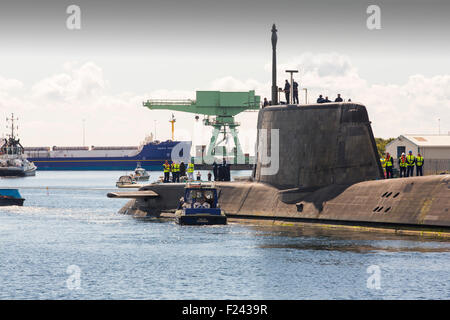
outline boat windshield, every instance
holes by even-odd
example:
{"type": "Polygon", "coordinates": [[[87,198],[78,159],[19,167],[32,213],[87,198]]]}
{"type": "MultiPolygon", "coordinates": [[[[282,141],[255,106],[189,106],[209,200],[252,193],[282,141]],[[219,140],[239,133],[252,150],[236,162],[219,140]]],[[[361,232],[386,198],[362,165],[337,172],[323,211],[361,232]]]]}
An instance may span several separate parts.
{"type": "Polygon", "coordinates": [[[189,204],[193,204],[197,203],[203,205],[206,203],[211,207],[215,207],[214,204],[215,204],[214,197],[214,191],[212,190],[198,190],[192,189],[187,192],[186,191],[185,203],[189,204]]]}

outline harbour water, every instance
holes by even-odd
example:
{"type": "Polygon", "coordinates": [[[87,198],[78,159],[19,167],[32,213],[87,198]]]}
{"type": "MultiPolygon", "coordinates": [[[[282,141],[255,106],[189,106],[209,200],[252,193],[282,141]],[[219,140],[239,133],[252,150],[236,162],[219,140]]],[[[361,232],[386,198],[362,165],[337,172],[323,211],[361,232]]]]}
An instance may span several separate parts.
{"type": "MultiPolygon", "coordinates": [[[[42,171],[37,173],[36,177],[0,179],[0,187],[19,187],[22,195],[26,200],[23,207],[0,207],[0,299],[450,299],[450,242],[411,236],[328,230],[309,228],[298,229],[247,225],[233,223],[223,226],[186,227],[170,222],[137,219],[116,213],[128,200],[106,198],[106,193],[115,189],[115,180],[125,172],[42,171]]],[[[161,173],[151,172],[151,181],[161,173]]],[[[251,172],[234,172],[234,174],[247,175],[251,172]]]]}

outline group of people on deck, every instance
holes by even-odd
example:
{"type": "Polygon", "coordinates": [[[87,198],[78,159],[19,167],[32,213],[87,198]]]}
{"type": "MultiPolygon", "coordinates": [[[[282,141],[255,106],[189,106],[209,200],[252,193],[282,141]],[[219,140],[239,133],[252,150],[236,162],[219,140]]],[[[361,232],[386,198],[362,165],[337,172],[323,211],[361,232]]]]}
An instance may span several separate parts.
{"type": "MultiPolygon", "coordinates": [[[[287,79],[286,78],[284,89],[280,88],[279,89],[280,92],[284,92],[285,96],[285,102],[280,101],[280,104],[289,104],[291,103],[290,99],[291,95],[291,85],[287,79]]],[[[299,104],[298,93],[299,84],[294,80],[293,79],[292,90],[292,103],[295,104],[299,104]]],[[[319,103],[329,103],[333,101],[329,100],[327,95],[324,99],[323,95],[319,95],[319,97],[316,102],[319,103]]],[[[272,105],[272,101],[268,101],[265,97],[262,106],[264,108],[268,106],[272,105]]],[[[341,94],[337,94],[337,96],[334,101],[334,102],[340,102],[344,102],[344,100],[341,96],[341,94]]],[[[351,99],[348,99],[348,102],[351,102],[351,99]]]]}
{"type": "MultiPolygon", "coordinates": [[[[194,164],[195,163],[189,162],[187,166],[183,162],[179,163],[172,161],[170,164],[168,159],[163,165],[164,178],[163,181],[165,183],[174,182],[180,182],[180,177],[186,176],[189,181],[194,181],[194,173],[195,169],[194,164]]],[[[213,167],[213,174],[210,172],[207,173],[208,181],[212,181],[212,177],[214,177],[214,181],[231,181],[230,166],[224,158],[222,164],[218,164],[214,160],[213,167]]],[[[196,178],[197,181],[201,181],[201,174],[198,170],[196,178]]]]}
{"type": "Polygon", "coordinates": [[[193,180],[194,170],[194,164],[191,162],[188,163],[187,168],[184,162],[178,163],[173,161],[169,164],[168,160],[167,159],[163,165],[164,178],[163,182],[165,183],[172,182],[180,182],[180,177],[186,176],[186,171],[187,173],[188,179],[193,180]]]}
{"type": "MultiPolygon", "coordinates": [[[[413,155],[412,151],[409,151],[408,156],[403,152],[398,160],[400,171],[399,177],[412,177],[414,174],[414,167],[416,167],[416,176],[423,176],[423,171],[424,159],[420,153],[416,156],[413,155]]],[[[392,157],[389,153],[386,153],[386,157],[381,160],[383,168],[385,168],[386,175],[386,179],[393,178],[393,167],[394,161],[392,157]]]]}

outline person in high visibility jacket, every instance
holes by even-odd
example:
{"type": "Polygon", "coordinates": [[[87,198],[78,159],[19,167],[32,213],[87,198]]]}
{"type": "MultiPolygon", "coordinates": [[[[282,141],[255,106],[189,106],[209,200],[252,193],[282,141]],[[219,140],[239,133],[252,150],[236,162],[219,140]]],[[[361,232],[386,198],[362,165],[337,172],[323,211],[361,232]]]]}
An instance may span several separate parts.
{"type": "Polygon", "coordinates": [[[194,178],[194,164],[190,162],[189,162],[187,170],[188,175],[188,179],[191,180],[195,179],[194,178]]]}
{"type": "Polygon", "coordinates": [[[171,164],[172,181],[173,182],[177,181],[176,180],[176,164],[177,163],[173,162],[171,164]]]}
{"type": "Polygon", "coordinates": [[[385,179],[386,177],[385,162],[386,161],[385,158],[380,158],[380,161],[384,175],[385,179]]]}
{"type": "Polygon", "coordinates": [[[420,153],[418,153],[418,155],[415,160],[416,170],[416,176],[423,176],[423,174],[422,167],[423,169],[424,160],[420,153]]]}
{"type": "Polygon", "coordinates": [[[407,177],[411,176],[412,178],[414,171],[415,161],[415,157],[412,153],[412,151],[409,151],[409,153],[406,157],[407,161],[407,177]]]}
{"type": "Polygon", "coordinates": [[[402,153],[401,157],[399,158],[400,176],[401,177],[406,177],[407,166],[407,162],[406,158],[405,153],[402,153]]]}
{"type": "Polygon", "coordinates": [[[386,173],[386,179],[393,178],[393,159],[388,152],[387,154],[386,152],[386,156],[384,160],[383,165],[385,167],[386,173]]]}
{"type": "Polygon", "coordinates": [[[164,176],[164,180],[163,182],[165,183],[170,182],[170,163],[169,165],[168,161],[167,159],[163,165],[164,176]]]}
{"type": "Polygon", "coordinates": [[[176,181],[174,182],[180,182],[180,165],[179,163],[175,163],[175,167],[176,171],[175,179],[176,181]]]}

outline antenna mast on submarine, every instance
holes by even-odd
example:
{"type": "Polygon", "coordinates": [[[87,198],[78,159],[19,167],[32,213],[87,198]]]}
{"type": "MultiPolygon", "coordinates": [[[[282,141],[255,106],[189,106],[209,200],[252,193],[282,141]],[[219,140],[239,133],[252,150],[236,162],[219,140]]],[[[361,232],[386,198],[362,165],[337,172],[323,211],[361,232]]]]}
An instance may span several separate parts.
{"type": "Polygon", "coordinates": [[[273,24],[271,32],[272,32],[271,40],[272,44],[272,105],[277,105],[278,103],[278,89],[276,84],[277,80],[276,61],[276,54],[277,34],[277,30],[275,24],[273,24]]]}

